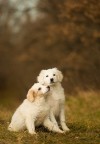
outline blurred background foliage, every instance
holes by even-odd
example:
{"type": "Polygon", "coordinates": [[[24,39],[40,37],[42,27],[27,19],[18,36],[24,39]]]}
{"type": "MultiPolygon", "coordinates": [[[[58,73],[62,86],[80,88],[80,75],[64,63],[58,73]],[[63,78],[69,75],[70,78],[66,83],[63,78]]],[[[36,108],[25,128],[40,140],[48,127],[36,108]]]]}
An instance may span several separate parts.
{"type": "Polygon", "coordinates": [[[41,69],[46,69],[54,67],[58,67],[62,71],[64,75],[63,85],[65,89],[66,93],[70,94],[72,93],[76,93],[81,90],[83,91],[90,90],[99,91],[100,87],[100,1],[98,0],[49,0],[41,0],[43,1],[35,0],[0,0],[0,93],[3,98],[6,94],[9,98],[14,93],[19,99],[25,97],[27,91],[36,80],[36,78],[39,73],[41,69]],[[9,91],[11,95],[8,95],[9,91]]]}

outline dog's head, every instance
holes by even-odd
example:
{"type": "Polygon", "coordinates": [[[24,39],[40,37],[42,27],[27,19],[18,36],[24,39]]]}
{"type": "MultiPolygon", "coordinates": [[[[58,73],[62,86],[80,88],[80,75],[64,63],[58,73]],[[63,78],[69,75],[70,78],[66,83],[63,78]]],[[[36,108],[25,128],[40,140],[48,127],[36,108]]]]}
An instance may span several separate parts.
{"type": "Polygon", "coordinates": [[[42,84],[45,85],[53,85],[58,82],[61,82],[63,78],[62,72],[60,71],[56,68],[51,68],[53,69],[43,70],[42,70],[37,78],[37,81],[42,84]]]}
{"type": "Polygon", "coordinates": [[[39,98],[45,96],[47,93],[48,92],[50,91],[50,87],[48,86],[41,85],[40,83],[35,83],[29,90],[27,94],[27,99],[31,102],[32,102],[37,98],[39,98]]]}

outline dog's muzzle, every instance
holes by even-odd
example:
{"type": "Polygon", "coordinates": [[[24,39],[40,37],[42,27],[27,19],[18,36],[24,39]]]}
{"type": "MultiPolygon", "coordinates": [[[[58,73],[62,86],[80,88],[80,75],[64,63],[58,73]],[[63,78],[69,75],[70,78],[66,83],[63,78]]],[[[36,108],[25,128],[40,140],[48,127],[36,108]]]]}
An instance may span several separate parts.
{"type": "Polygon", "coordinates": [[[52,77],[50,80],[51,83],[54,83],[54,79],[52,77]]]}
{"type": "Polygon", "coordinates": [[[47,86],[48,90],[50,90],[50,86],[47,86]]]}

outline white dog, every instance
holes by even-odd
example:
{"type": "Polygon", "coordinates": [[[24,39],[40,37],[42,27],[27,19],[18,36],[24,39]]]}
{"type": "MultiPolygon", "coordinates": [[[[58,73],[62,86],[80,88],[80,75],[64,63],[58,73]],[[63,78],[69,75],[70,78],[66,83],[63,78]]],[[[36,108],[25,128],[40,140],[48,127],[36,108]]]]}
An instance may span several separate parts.
{"type": "Polygon", "coordinates": [[[66,132],[67,131],[69,131],[69,129],[66,125],[65,121],[64,106],[65,99],[64,90],[62,86],[61,87],[61,82],[63,78],[63,76],[61,72],[62,71],[60,71],[56,68],[51,68],[53,69],[43,70],[42,70],[37,78],[38,82],[42,84],[43,85],[48,86],[49,84],[50,88],[50,92],[49,95],[47,99],[48,103],[49,104],[51,108],[50,109],[50,119],[58,128],[58,122],[57,124],[56,118],[59,118],[62,129],[66,132]]]}
{"type": "Polygon", "coordinates": [[[8,128],[8,130],[13,131],[17,131],[21,130],[25,128],[27,128],[30,134],[35,134],[35,126],[42,124],[46,127],[51,131],[57,132],[59,133],[63,133],[63,131],[61,130],[51,122],[48,115],[49,113],[50,107],[48,105],[46,101],[47,97],[47,93],[50,91],[50,87],[48,86],[44,86],[38,83],[35,83],[29,90],[27,95],[27,99],[24,100],[22,104],[18,107],[13,116],[10,124],[8,128]]]}

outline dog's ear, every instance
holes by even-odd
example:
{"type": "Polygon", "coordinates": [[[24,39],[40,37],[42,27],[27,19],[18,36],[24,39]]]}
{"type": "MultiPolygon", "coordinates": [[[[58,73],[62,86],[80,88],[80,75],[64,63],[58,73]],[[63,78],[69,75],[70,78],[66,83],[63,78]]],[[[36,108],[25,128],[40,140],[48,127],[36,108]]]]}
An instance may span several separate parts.
{"type": "Polygon", "coordinates": [[[31,102],[33,102],[35,100],[35,96],[36,96],[34,91],[31,89],[30,88],[27,94],[27,99],[31,102]]]}
{"type": "Polygon", "coordinates": [[[61,83],[63,79],[63,75],[62,72],[57,69],[58,68],[53,68],[55,71],[57,75],[59,83],[60,81],[61,83]]]}
{"type": "Polygon", "coordinates": [[[58,70],[58,78],[61,83],[63,79],[63,76],[62,72],[58,70]]]}
{"type": "Polygon", "coordinates": [[[44,84],[44,74],[45,70],[41,70],[41,71],[38,77],[37,76],[37,81],[42,84],[44,84]]]}

